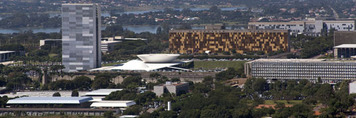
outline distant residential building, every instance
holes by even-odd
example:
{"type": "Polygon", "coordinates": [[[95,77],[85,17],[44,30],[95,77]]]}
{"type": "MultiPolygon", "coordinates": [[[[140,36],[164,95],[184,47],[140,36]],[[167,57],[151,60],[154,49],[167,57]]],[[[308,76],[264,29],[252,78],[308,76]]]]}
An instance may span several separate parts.
{"type": "Polygon", "coordinates": [[[303,79],[316,80],[320,77],[323,81],[334,82],[344,80],[356,80],[356,61],[350,60],[347,61],[337,60],[313,59],[259,59],[245,63],[245,74],[249,77],[263,78],[271,80],[276,79],[284,80],[293,79],[303,79]]]}
{"type": "Polygon", "coordinates": [[[124,41],[145,41],[148,39],[140,38],[126,38],[122,36],[114,36],[112,37],[103,37],[101,40],[101,51],[104,53],[106,53],[114,50],[115,46],[120,43],[124,41]]]}
{"type": "Polygon", "coordinates": [[[226,52],[224,51],[230,52],[234,50],[238,53],[242,54],[248,52],[255,52],[260,51],[268,53],[281,50],[286,52],[289,51],[289,32],[286,30],[171,30],[169,33],[169,48],[172,53],[204,53],[207,51],[214,53],[219,52],[226,52]]]}
{"type": "Polygon", "coordinates": [[[161,95],[166,92],[165,91],[170,93],[172,94],[176,94],[176,95],[180,93],[181,92],[185,93],[188,92],[189,87],[189,83],[185,82],[178,83],[166,82],[166,83],[161,85],[155,86],[154,87],[154,92],[157,96],[161,96],[161,95]]]}
{"type": "Polygon", "coordinates": [[[82,70],[87,70],[100,67],[101,65],[101,53],[100,49],[101,33],[101,20],[100,9],[99,5],[95,4],[63,4],[62,7],[62,63],[65,67],[64,71],[69,72],[74,72],[82,70]]]}
{"type": "Polygon", "coordinates": [[[45,45],[49,45],[51,47],[57,47],[62,46],[62,39],[43,39],[45,40],[40,40],[40,47],[41,47],[45,45]]]}
{"type": "Polygon", "coordinates": [[[281,22],[249,22],[248,24],[248,28],[251,29],[260,29],[279,30],[290,30],[291,35],[295,35],[302,34],[310,36],[320,36],[323,31],[329,31],[330,29],[334,29],[337,31],[354,31],[355,29],[355,21],[350,21],[352,20],[346,21],[341,21],[313,20],[307,20],[303,21],[299,21],[281,22]]]}

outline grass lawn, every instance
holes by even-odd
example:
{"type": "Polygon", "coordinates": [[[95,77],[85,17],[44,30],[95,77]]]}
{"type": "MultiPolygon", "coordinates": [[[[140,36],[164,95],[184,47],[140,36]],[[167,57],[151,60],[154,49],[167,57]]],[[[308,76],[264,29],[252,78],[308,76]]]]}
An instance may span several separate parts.
{"type": "Polygon", "coordinates": [[[194,69],[200,69],[198,68],[207,69],[223,68],[230,67],[235,68],[235,70],[237,70],[243,68],[244,64],[247,61],[194,61],[194,69]]]}
{"type": "Polygon", "coordinates": [[[59,54],[55,54],[51,53],[50,55],[49,53],[49,57],[53,57],[58,55],[59,54]]]}
{"type": "Polygon", "coordinates": [[[289,100],[289,103],[287,103],[287,100],[276,100],[276,101],[275,103],[273,100],[265,100],[265,103],[263,104],[271,105],[276,104],[276,102],[280,102],[286,104],[286,105],[289,104],[295,104],[302,103],[302,100],[289,100]]]}

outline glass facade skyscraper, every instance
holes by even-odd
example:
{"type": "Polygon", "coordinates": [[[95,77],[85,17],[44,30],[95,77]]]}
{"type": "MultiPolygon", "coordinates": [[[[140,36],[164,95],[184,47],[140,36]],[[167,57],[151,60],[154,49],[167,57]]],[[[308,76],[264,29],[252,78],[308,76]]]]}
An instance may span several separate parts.
{"type": "Polygon", "coordinates": [[[101,23],[100,7],[96,4],[63,4],[62,7],[62,63],[65,67],[64,72],[74,72],[82,70],[87,70],[100,67],[101,65],[101,58],[100,43],[101,35],[100,31],[101,23]]]}

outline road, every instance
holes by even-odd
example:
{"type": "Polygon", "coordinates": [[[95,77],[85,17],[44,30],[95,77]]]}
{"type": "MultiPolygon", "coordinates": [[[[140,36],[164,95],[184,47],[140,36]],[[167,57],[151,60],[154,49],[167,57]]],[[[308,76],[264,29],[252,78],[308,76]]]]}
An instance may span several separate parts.
{"type": "Polygon", "coordinates": [[[335,9],[333,7],[329,6],[332,11],[333,11],[334,17],[336,20],[339,19],[339,16],[335,9]]]}

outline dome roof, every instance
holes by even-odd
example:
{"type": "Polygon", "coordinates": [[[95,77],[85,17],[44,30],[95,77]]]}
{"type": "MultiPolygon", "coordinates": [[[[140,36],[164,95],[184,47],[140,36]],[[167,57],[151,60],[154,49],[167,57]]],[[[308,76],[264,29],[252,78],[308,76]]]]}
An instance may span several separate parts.
{"type": "Polygon", "coordinates": [[[139,60],[132,60],[128,62],[123,65],[122,68],[136,70],[137,68],[142,69],[150,68],[145,64],[145,63],[139,60]]]}
{"type": "Polygon", "coordinates": [[[173,62],[176,58],[180,56],[179,54],[140,54],[142,55],[137,55],[143,62],[148,63],[164,63],[173,62]]]}

